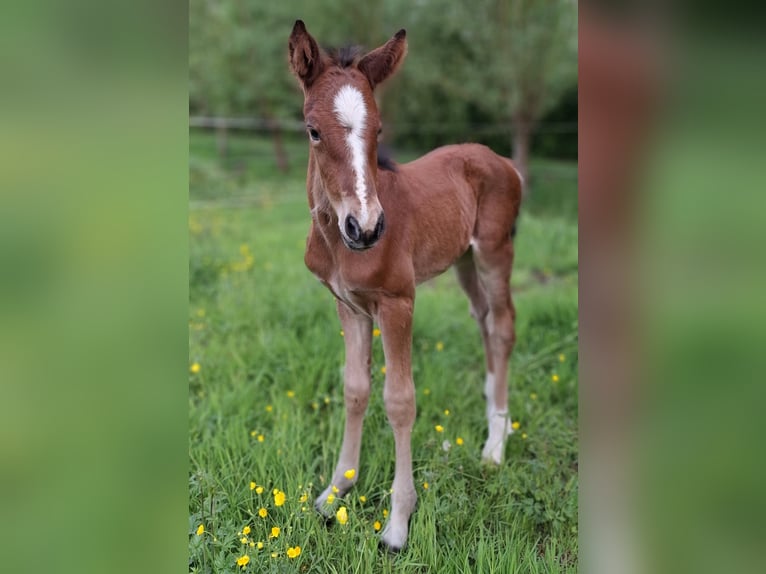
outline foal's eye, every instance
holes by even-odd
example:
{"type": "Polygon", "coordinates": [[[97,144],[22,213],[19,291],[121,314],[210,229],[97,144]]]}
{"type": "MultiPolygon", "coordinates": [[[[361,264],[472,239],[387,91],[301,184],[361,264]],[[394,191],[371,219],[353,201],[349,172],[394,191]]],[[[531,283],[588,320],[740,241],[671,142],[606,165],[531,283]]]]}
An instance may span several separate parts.
{"type": "Polygon", "coordinates": [[[309,127],[308,129],[308,133],[310,138],[313,142],[319,142],[320,140],[320,135],[318,131],[314,128],[309,127]]]}

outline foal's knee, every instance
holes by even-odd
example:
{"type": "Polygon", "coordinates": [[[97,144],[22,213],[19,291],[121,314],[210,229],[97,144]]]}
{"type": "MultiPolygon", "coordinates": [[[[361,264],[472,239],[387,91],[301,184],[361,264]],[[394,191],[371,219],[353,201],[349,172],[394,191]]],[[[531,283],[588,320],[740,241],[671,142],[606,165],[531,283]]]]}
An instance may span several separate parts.
{"type": "Polygon", "coordinates": [[[393,427],[406,427],[411,428],[414,423],[415,415],[415,401],[414,386],[410,380],[408,384],[398,386],[394,391],[387,384],[384,391],[384,402],[388,419],[390,423],[393,427]]]}
{"type": "Polygon", "coordinates": [[[366,410],[369,398],[370,388],[369,380],[363,377],[347,376],[344,385],[344,399],[347,410],[353,414],[358,414],[362,413],[366,410]]]}

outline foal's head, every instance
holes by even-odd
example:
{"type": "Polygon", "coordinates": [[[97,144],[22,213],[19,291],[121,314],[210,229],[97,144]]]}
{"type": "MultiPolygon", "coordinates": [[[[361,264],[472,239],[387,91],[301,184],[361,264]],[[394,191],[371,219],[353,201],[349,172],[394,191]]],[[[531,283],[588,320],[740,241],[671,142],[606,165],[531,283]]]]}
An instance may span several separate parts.
{"type": "Polygon", "coordinates": [[[341,236],[346,246],[355,250],[366,249],[374,245],[383,233],[385,225],[384,214],[377,195],[377,138],[382,126],[373,93],[374,88],[394,72],[403,59],[406,52],[405,30],[401,30],[385,44],[360,58],[343,54],[333,57],[324,52],[306,29],[303,21],[297,20],[289,40],[289,56],[291,69],[300,81],[304,94],[304,116],[311,151],[326,198],[336,213],[341,236]]]}

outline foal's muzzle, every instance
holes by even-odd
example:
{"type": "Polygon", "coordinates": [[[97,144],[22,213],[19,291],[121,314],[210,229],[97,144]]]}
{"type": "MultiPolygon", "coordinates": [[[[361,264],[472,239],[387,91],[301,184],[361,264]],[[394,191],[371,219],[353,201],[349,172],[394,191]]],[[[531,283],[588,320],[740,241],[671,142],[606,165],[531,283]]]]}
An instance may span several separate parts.
{"type": "Polygon", "coordinates": [[[348,215],[344,223],[344,233],[341,234],[346,246],[353,250],[364,250],[370,248],[379,240],[385,229],[385,223],[384,214],[381,213],[373,230],[369,231],[363,231],[357,219],[353,215],[348,215]]]}

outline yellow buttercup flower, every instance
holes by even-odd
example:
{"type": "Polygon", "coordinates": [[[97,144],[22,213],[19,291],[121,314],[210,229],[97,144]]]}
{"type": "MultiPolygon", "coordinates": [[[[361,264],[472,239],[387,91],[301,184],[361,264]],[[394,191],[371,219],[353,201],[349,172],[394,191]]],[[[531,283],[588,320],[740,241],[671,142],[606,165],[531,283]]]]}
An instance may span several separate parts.
{"type": "Polygon", "coordinates": [[[344,330],[340,330],[340,336],[343,337],[344,337],[344,334],[345,336],[344,330]]]}
{"type": "Polygon", "coordinates": [[[200,524],[197,529],[196,531],[196,535],[199,536],[201,536],[205,531],[204,525],[202,524],[200,524]]]}
{"type": "Polygon", "coordinates": [[[299,501],[301,503],[305,503],[308,499],[308,495],[309,494],[305,493],[304,494],[300,496],[299,501]]]}
{"type": "Polygon", "coordinates": [[[200,372],[201,368],[200,364],[196,362],[194,362],[190,367],[190,372],[194,374],[196,374],[200,372]]]}
{"type": "Polygon", "coordinates": [[[382,513],[384,518],[386,518],[388,515],[389,511],[387,509],[383,509],[382,513]]]}
{"type": "Polygon", "coordinates": [[[274,503],[276,507],[282,506],[285,502],[286,496],[284,492],[282,491],[276,491],[274,494],[274,503]]]}
{"type": "Polygon", "coordinates": [[[381,529],[381,525],[380,521],[375,521],[373,525],[373,527],[375,531],[379,531],[381,529]]]}
{"type": "Polygon", "coordinates": [[[349,469],[344,472],[344,477],[349,480],[353,479],[356,473],[355,469],[351,468],[353,469],[349,469]]]}
{"type": "Polygon", "coordinates": [[[281,530],[280,527],[272,527],[270,535],[270,538],[278,538],[280,534],[281,530]]]}
{"type": "Polygon", "coordinates": [[[379,337],[381,334],[381,332],[379,328],[375,328],[374,330],[373,328],[373,337],[379,337]]]}
{"type": "Polygon", "coordinates": [[[334,494],[335,494],[339,493],[339,489],[334,485],[332,485],[331,489],[334,494]]]}
{"type": "Polygon", "coordinates": [[[366,496],[362,495],[359,497],[360,502],[365,503],[367,501],[366,496]]]}
{"type": "Polygon", "coordinates": [[[251,530],[250,526],[245,526],[242,531],[242,532],[244,535],[248,535],[251,531],[251,530]]]}
{"type": "Polygon", "coordinates": [[[444,427],[441,425],[435,425],[435,430],[440,433],[444,431],[444,427]]]}
{"type": "Polygon", "coordinates": [[[249,485],[250,490],[254,490],[256,487],[256,483],[252,481],[251,481],[249,485]]]}
{"type": "Polygon", "coordinates": [[[559,377],[557,374],[553,374],[551,378],[552,382],[556,383],[559,382],[559,377]]]}
{"type": "Polygon", "coordinates": [[[265,438],[263,434],[259,434],[257,437],[257,441],[262,443],[263,441],[264,443],[265,438]]]}
{"type": "Polygon", "coordinates": [[[240,557],[239,557],[236,562],[237,565],[244,569],[248,563],[249,563],[250,559],[248,555],[244,555],[240,557]]]}
{"type": "Polygon", "coordinates": [[[288,558],[292,559],[296,558],[301,555],[301,550],[300,546],[297,546],[293,547],[288,547],[287,552],[287,554],[288,558]]]}
{"type": "Polygon", "coordinates": [[[380,371],[382,374],[386,374],[386,367],[385,365],[381,367],[380,371]]]}
{"type": "Polygon", "coordinates": [[[295,397],[295,392],[292,390],[288,390],[287,393],[286,393],[289,398],[291,398],[295,397]]]}
{"type": "Polygon", "coordinates": [[[331,494],[328,495],[327,500],[327,504],[331,504],[333,503],[335,499],[335,495],[331,493],[331,494]]]}
{"type": "Polygon", "coordinates": [[[429,483],[428,482],[424,482],[423,485],[423,487],[426,491],[429,487],[429,483]]]}
{"type": "Polygon", "coordinates": [[[251,547],[251,548],[255,546],[255,542],[251,541],[249,543],[249,547],[251,547]]]}
{"type": "Polygon", "coordinates": [[[265,544],[261,541],[258,541],[257,544],[257,548],[260,549],[258,550],[263,549],[264,545],[265,544]]]}
{"type": "Polygon", "coordinates": [[[439,352],[443,351],[444,347],[444,343],[440,341],[438,342],[437,342],[435,347],[438,352],[439,352]]]}
{"type": "Polygon", "coordinates": [[[520,423],[517,421],[512,422],[512,426],[511,424],[513,430],[518,430],[520,427],[520,423]]]}
{"type": "Polygon", "coordinates": [[[259,509],[258,513],[261,518],[266,518],[268,514],[268,513],[267,509],[262,507],[262,508],[259,509]]]}
{"type": "Polygon", "coordinates": [[[450,413],[449,409],[445,409],[444,411],[444,415],[449,417],[450,413]]]}
{"type": "Polygon", "coordinates": [[[256,493],[258,494],[262,494],[264,491],[264,487],[260,486],[257,486],[255,489],[256,493]]]}
{"type": "Polygon", "coordinates": [[[525,440],[528,438],[526,433],[522,433],[521,437],[524,441],[525,440]]]}
{"type": "Polygon", "coordinates": [[[267,405],[265,408],[266,411],[268,412],[272,412],[273,408],[273,406],[271,405],[267,405]]]}
{"type": "Polygon", "coordinates": [[[336,517],[338,521],[341,525],[345,525],[347,523],[348,519],[348,515],[347,510],[345,506],[343,506],[336,512],[336,517]]]}
{"type": "Polygon", "coordinates": [[[463,441],[462,437],[457,437],[455,442],[458,446],[462,446],[464,443],[464,439],[463,441]]]}
{"type": "Polygon", "coordinates": [[[247,537],[242,537],[240,540],[241,543],[243,544],[247,544],[248,540],[247,537]]]}

